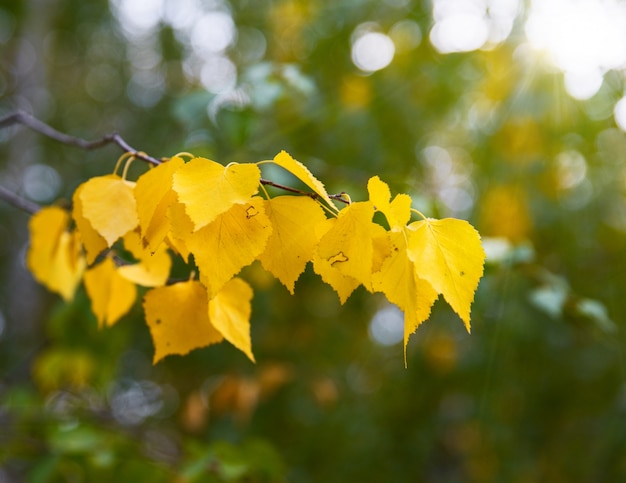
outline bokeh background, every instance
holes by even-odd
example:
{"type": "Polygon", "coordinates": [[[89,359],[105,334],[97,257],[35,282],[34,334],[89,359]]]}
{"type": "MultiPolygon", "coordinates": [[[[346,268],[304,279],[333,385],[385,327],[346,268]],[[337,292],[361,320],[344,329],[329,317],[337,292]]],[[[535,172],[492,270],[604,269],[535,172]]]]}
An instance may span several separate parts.
{"type": "MultiPolygon", "coordinates": [[[[364,199],[367,179],[377,174],[396,191],[410,194],[419,210],[433,217],[453,216],[469,220],[482,234],[489,261],[472,310],[472,335],[443,301],[408,343],[408,369],[403,364],[401,312],[360,288],[344,306],[309,268],[297,283],[294,297],[255,264],[243,273],[255,288],[251,333],[257,365],[227,343],[168,358],[152,366],[153,346],[139,306],[112,328],[99,331],[83,289],[69,305],[36,284],[25,268],[28,215],[0,201],[0,482],[160,481],[603,482],[626,480],[625,280],[626,276],[626,3],[615,0],[109,0],[4,0],[0,5],[0,116],[21,108],[64,132],[91,140],[116,130],[134,147],[157,157],[188,151],[225,163],[267,160],[284,148],[307,166],[333,192],[348,191],[354,200],[364,199]]],[[[0,130],[0,185],[41,205],[70,199],[75,186],[91,176],[111,173],[120,152],[114,145],[86,153],[16,126],[0,130]]],[[[270,170],[265,176],[278,182],[294,184],[283,172],[270,170]]],[[[146,168],[134,162],[130,177],[146,168]]]]}

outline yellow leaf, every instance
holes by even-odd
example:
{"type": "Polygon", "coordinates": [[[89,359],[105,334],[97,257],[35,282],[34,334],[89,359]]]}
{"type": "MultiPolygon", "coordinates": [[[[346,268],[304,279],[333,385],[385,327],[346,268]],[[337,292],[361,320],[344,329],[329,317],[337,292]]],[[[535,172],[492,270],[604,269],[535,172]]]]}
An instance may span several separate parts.
{"type": "Polygon", "coordinates": [[[94,262],[100,253],[108,247],[107,241],[93,228],[89,220],[84,217],[83,212],[83,205],[81,199],[81,194],[85,185],[83,182],[74,192],[72,205],[73,205],[72,215],[81,239],[83,245],[85,249],[87,262],[90,266],[94,262]]]}
{"type": "Polygon", "coordinates": [[[126,181],[116,174],[92,178],[83,184],[79,195],[82,205],[82,214],[90,223],[94,230],[106,240],[108,248],[112,246],[115,241],[138,226],[138,219],[135,199],[133,195],[133,187],[134,183],[126,181]]]}
{"type": "Polygon", "coordinates": [[[184,355],[195,349],[223,341],[223,337],[211,323],[209,319],[208,296],[205,288],[199,281],[189,281],[163,287],[155,288],[147,292],[144,298],[143,305],[147,323],[149,327],[155,348],[153,363],[157,362],[167,355],[175,354],[184,355]]]}
{"type": "Polygon", "coordinates": [[[412,200],[407,194],[398,194],[391,203],[390,201],[391,197],[389,186],[376,176],[369,179],[367,186],[370,200],[374,205],[376,210],[384,214],[389,224],[392,229],[403,227],[410,220],[411,214],[411,208],[412,200]]]}
{"type": "Polygon", "coordinates": [[[355,279],[366,287],[370,287],[374,252],[372,238],[385,230],[371,221],[375,210],[371,202],[360,202],[351,204],[340,211],[336,221],[328,231],[321,237],[318,247],[318,254],[321,259],[325,260],[332,266],[336,268],[344,275],[355,279]]]}
{"type": "Polygon", "coordinates": [[[58,207],[45,207],[32,216],[29,223],[30,243],[27,254],[27,265],[35,279],[52,291],[59,294],[67,301],[71,300],[80,281],[85,268],[85,260],[81,252],[81,246],[77,232],[67,232],[70,216],[66,211],[58,207]]]}
{"type": "Polygon", "coordinates": [[[409,259],[407,251],[406,237],[403,231],[390,232],[391,249],[389,257],[383,263],[380,271],[373,274],[373,286],[375,290],[384,293],[388,300],[403,310],[405,316],[404,323],[404,341],[405,363],[406,365],[406,348],[409,337],[416,330],[419,325],[429,317],[431,308],[438,296],[436,292],[429,283],[417,276],[413,262],[409,259]]]}
{"type": "Polygon", "coordinates": [[[219,291],[215,297],[209,300],[209,318],[214,327],[230,342],[236,347],[246,354],[250,360],[255,361],[251,348],[250,329],[251,300],[253,295],[253,290],[246,282],[239,278],[235,278],[231,280],[219,291]]]}
{"type": "Polygon", "coordinates": [[[478,233],[467,221],[448,218],[440,220],[428,219],[411,223],[408,232],[408,255],[415,266],[417,276],[430,283],[435,290],[442,295],[464,322],[468,332],[470,328],[470,308],[474,298],[474,293],[482,276],[485,256],[478,233]]]}
{"type": "MultiPolygon", "coordinates": [[[[373,273],[380,271],[384,262],[390,254],[392,249],[389,232],[381,228],[380,230],[375,230],[372,237],[373,249],[372,272],[373,273]]],[[[365,287],[371,291],[372,287],[365,287]]]]}
{"type": "Polygon", "coordinates": [[[253,198],[250,203],[243,205],[233,205],[227,212],[220,215],[211,223],[193,234],[186,241],[187,246],[193,254],[197,265],[200,271],[201,280],[208,288],[210,295],[214,295],[235,275],[244,267],[252,263],[264,249],[272,230],[269,220],[263,211],[263,200],[259,198],[253,198]]]}
{"type": "Polygon", "coordinates": [[[144,242],[153,252],[165,238],[169,230],[169,220],[167,216],[168,209],[171,204],[177,201],[176,193],[172,190],[173,178],[175,172],[184,165],[184,160],[178,157],[174,157],[169,160],[148,171],[138,178],[133,192],[136,201],[139,224],[144,242]]]}
{"type": "Polygon", "coordinates": [[[181,255],[187,263],[190,252],[186,242],[193,233],[194,227],[193,223],[185,211],[185,206],[181,203],[176,202],[170,205],[167,212],[167,216],[169,221],[170,229],[166,239],[170,247],[177,253],[181,255]]]}
{"type": "Polygon", "coordinates": [[[303,164],[291,157],[288,153],[283,150],[273,158],[273,163],[285,169],[300,180],[331,206],[335,206],[327,193],[323,184],[311,174],[311,172],[303,164]]]}
{"type": "Polygon", "coordinates": [[[326,218],[322,209],[318,203],[309,197],[299,196],[281,196],[265,201],[265,213],[269,219],[273,230],[264,251],[259,257],[264,268],[280,280],[293,295],[295,282],[304,270],[308,261],[312,259],[317,241],[314,236],[316,225],[323,222],[326,218]]]}
{"type": "Polygon", "coordinates": [[[148,287],[156,287],[164,285],[167,281],[171,267],[171,259],[168,253],[165,245],[161,245],[153,254],[149,248],[144,249],[137,231],[131,231],[124,236],[124,247],[133,254],[133,256],[139,260],[139,263],[121,266],[118,269],[119,274],[128,280],[136,284],[148,287]]]}
{"type": "Polygon", "coordinates": [[[136,286],[125,278],[120,275],[113,261],[107,257],[99,264],[85,272],[84,279],[85,287],[91,302],[92,311],[96,316],[99,327],[112,325],[116,322],[131,309],[136,297],[136,286]]]}
{"type": "Polygon", "coordinates": [[[196,231],[212,222],[219,215],[226,212],[235,204],[245,204],[257,192],[260,181],[260,169],[254,164],[245,164],[231,163],[226,167],[213,161],[203,158],[194,158],[178,170],[173,177],[173,189],[178,193],[178,200],[185,205],[186,212],[194,224],[194,230],[196,231]]]}
{"type": "MultiPolygon", "coordinates": [[[[322,280],[333,288],[338,295],[341,303],[343,304],[351,294],[361,283],[352,277],[346,275],[338,269],[339,262],[335,260],[330,260],[320,257],[316,250],[313,259],[313,266],[315,273],[321,276],[322,280]]],[[[324,221],[316,226],[316,232],[317,238],[323,237],[335,224],[337,220],[335,217],[324,221]]]]}

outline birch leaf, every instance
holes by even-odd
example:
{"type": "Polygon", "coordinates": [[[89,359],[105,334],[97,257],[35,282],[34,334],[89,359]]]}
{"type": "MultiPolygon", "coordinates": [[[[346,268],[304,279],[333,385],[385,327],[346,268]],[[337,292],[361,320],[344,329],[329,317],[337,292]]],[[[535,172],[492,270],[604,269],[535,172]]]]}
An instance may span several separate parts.
{"type": "Polygon", "coordinates": [[[137,292],[135,284],[120,275],[112,259],[107,257],[99,264],[85,272],[84,279],[85,287],[91,302],[92,311],[96,316],[99,327],[106,326],[111,326],[130,310],[136,298],[137,292]]]}
{"type": "Polygon", "coordinates": [[[320,239],[318,247],[318,253],[319,257],[338,269],[343,275],[353,278],[368,288],[371,284],[372,267],[374,251],[372,240],[375,234],[379,234],[385,230],[371,221],[375,210],[371,202],[359,202],[351,204],[340,211],[335,223],[320,239]]]}
{"type": "Polygon", "coordinates": [[[391,195],[388,185],[375,176],[369,179],[367,186],[370,200],[375,207],[375,210],[384,214],[389,224],[392,229],[402,227],[410,220],[411,214],[411,208],[412,200],[407,194],[399,194],[390,203],[391,195]]]}
{"type": "Polygon", "coordinates": [[[137,230],[127,233],[124,237],[124,247],[132,253],[134,257],[138,259],[138,263],[121,266],[118,269],[119,274],[128,280],[136,284],[147,287],[156,287],[165,285],[169,276],[172,262],[165,245],[160,245],[154,253],[148,248],[144,248],[137,230]]]}
{"type": "Polygon", "coordinates": [[[388,300],[398,306],[404,313],[404,348],[406,365],[406,348],[410,335],[416,330],[418,326],[430,316],[431,308],[438,296],[436,292],[429,283],[416,275],[415,266],[408,256],[405,232],[400,231],[390,233],[391,251],[389,256],[383,263],[380,271],[373,274],[373,286],[375,290],[384,293],[388,300]]]}
{"type": "Polygon", "coordinates": [[[75,191],[72,199],[73,201],[72,217],[80,234],[80,238],[85,249],[87,262],[90,266],[94,262],[100,253],[108,247],[107,241],[93,228],[89,220],[83,215],[83,204],[81,200],[81,194],[85,184],[83,183],[75,191]]]}
{"type": "Polygon", "coordinates": [[[188,216],[182,203],[177,202],[172,204],[168,207],[167,214],[169,222],[170,230],[167,236],[166,240],[169,246],[177,253],[181,255],[187,263],[190,252],[186,241],[190,238],[194,229],[194,224],[188,216]]]}
{"type": "MultiPolygon", "coordinates": [[[[315,273],[321,276],[322,280],[333,288],[338,295],[341,303],[344,304],[348,298],[359,285],[359,281],[352,277],[344,274],[338,267],[341,262],[341,258],[330,259],[321,257],[316,250],[313,259],[313,266],[315,273]]],[[[336,218],[326,220],[317,226],[316,232],[318,238],[323,237],[328,231],[332,229],[337,220],[336,218]]]]}
{"type": "Polygon", "coordinates": [[[43,208],[31,217],[29,224],[30,238],[30,243],[27,254],[27,265],[36,280],[43,284],[50,290],[62,296],[65,301],[71,300],[80,281],[85,268],[85,260],[81,252],[81,246],[78,233],[67,231],[70,220],[69,214],[61,208],[55,206],[43,208]]]}
{"type": "Polygon", "coordinates": [[[214,327],[232,344],[246,354],[251,361],[255,362],[251,347],[250,330],[251,301],[253,294],[253,290],[246,282],[239,278],[233,278],[218,292],[216,296],[209,300],[209,318],[214,327]]]}
{"type": "Polygon", "coordinates": [[[117,175],[108,175],[92,178],[83,184],[79,195],[82,206],[82,214],[90,223],[94,230],[106,240],[108,248],[121,237],[138,226],[137,208],[133,192],[134,183],[126,181],[117,175]]]}
{"type": "Polygon", "coordinates": [[[169,230],[169,220],[167,213],[169,206],[178,200],[176,194],[172,189],[173,177],[175,172],[184,165],[184,160],[178,157],[174,157],[169,160],[151,169],[138,178],[133,191],[136,203],[140,229],[144,243],[153,251],[163,242],[169,230]]]}
{"type": "Polygon", "coordinates": [[[280,280],[287,288],[293,295],[295,282],[313,257],[317,241],[315,237],[315,227],[326,219],[323,211],[319,204],[309,197],[297,196],[281,196],[264,201],[265,211],[273,229],[264,251],[259,257],[264,268],[280,280]]]}
{"type": "Polygon", "coordinates": [[[188,281],[167,286],[155,288],[147,292],[144,298],[143,305],[146,316],[146,321],[150,330],[155,348],[153,363],[156,363],[167,355],[175,354],[184,355],[195,349],[223,341],[223,337],[209,320],[208,295],[205,287],[199,281],[188,281]]]}
{"type": "Polygon", "coordinates": [[[263,199],[257,198],[245,205],[234,205],[226,212],[216,218],[213,222],[191,235],[187,241],[187,246],[193,254],[197,265],[200,271],[201,280],[207,287],[211,296],[215,295],[224,285],[244,267],[252,263],[263,251],[272,230],[269,220],[263,211],[263,199]]]}
{"type": "Polygon", "coordinates": [[[178,195],[178,200],[185,205],[186,212],[194,224],[195,232],[213,221],[221,214],[225,213],[234,205],[247,203],[253,195],[257,192],[260,181],[260,170],[256,164],[244,164],[232,163],[225,167],[219,163],[203,158],[194,158],[178,170],[173,177],[173,188],[178,195]]]}
{"type": "Polygon", "coordinates": [[[482,276],[485,256],[478,233],[467,221],[449,218],[437,220],[429,219],[412,223],[409,228],[408,256],[415,266],[417,276],[430,283],[435,290],[442,295],[463,321],[470,332],[470,309],[479,281],[482,276]]]}
{"type": "Polygon", "coordinates": [[[331,206],[334,206],[323,184],[318,179],[313,176],[306,166],[296,160],[283,150],[273,158],[273,163],[284,168],[310,188],[325,201],[331,206]]]}

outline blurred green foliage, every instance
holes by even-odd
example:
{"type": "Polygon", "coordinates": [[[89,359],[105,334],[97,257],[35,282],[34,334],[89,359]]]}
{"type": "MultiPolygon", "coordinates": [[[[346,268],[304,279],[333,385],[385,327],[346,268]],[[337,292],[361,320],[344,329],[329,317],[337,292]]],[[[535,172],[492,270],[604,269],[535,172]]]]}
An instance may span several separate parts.
{"type": "MultiPolygon", "coordinates": [[[[522,28],[528,5],[520,5],[512,32],[503,43],[465,53],[440,54],[428,40],[433,21],[431,3],[425,0],[160,2],[31,0],[0,5],[0,114],[22,107],[63,132],[90,139],[115,130],[136,148],[161,157],[185,150],[223,162],[268,160],[283,148],[307,165],[331,192],[347,191],[355,201],[364,197],[367,178],[377,174],[397,192],[408,192],[427,215],[469,218],[489,243],[490,262],[474,303],[471,336],[446,304],[437,302],[432,317],[413,336],[408,347],[408,370],[403,367],[401,342],[385,347],[371,335],[370,320],[386,303],[360,289],[344,305],[309,269],[297,283],[295,298],[254,265],[243,274],[256,287],[251,334],[257,365],[225,343],[151,365],[153,349],[139,305],[113,328],[99,331],[82,292],[67,306],[35,284],[23,265],[28,215],[0,203],[0,482],[37,481],[294,481],[557,482],[622,481],[626,478],[625,289],[626,261],[626,135],[614,125],[613,107],[624,91],[624,77],[608,71],[601,89],[588,100],[575,100],[563,89],[563,74],[529,49],[522,28]],[[366,75],[351,61],[351,37],[365,23],[387,34],[408,26],[414,37],[395,37],[396,53],[389,67],[366,75]],[[224,36],[204,39],[221,28],[224,36]],[[194,21],[210,22],[194,30],[194,21]]],[[[70,196],[76,186],[90,176],[110,173],[119,154],[112,146],[88,152],[60,144],[18,127],[0,130],[0,184],[43,205],[70,196]]],[[[292,185],[278,171],[265,176],[292,185]]],[[[135,175],[145,168],[134,162],[135,175]]]]}

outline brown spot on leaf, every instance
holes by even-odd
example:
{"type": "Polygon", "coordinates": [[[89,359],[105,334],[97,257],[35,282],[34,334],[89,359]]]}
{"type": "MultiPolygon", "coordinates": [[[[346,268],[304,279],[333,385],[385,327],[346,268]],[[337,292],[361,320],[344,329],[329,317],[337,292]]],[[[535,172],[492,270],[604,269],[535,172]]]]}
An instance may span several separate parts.
{"type": "Polygon", "coordinates": [[[246,210],[246,218],[249,219],[257,215],[260,212],[253,206],[249,206],[246,210]]]}
{"type": "Polygon", "coordinates": [[[344,253],[340,251],[339,253],[328,258],[327,260],[333,267],[335,263],[340,263],[348,261],[349,259],[344,253]]]}

